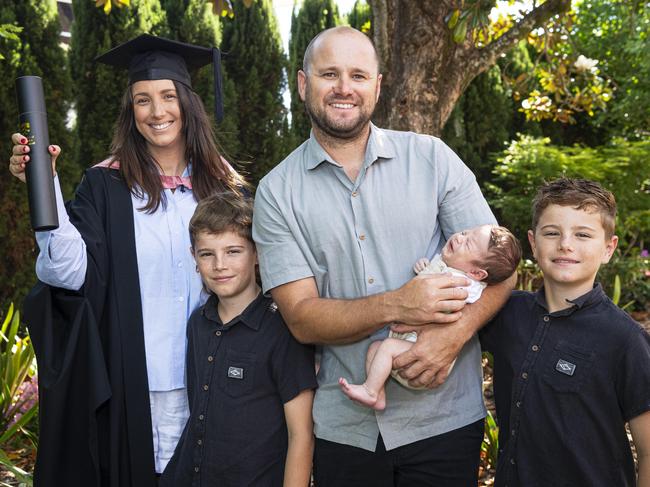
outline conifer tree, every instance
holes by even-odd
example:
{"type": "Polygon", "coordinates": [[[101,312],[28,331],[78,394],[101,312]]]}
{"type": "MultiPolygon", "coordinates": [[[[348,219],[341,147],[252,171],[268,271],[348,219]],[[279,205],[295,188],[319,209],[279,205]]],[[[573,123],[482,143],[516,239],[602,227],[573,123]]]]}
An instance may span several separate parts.
{"type": "Polygon", "coordinates": [[[363,32],[371,38],[373,37],[372,24],[372,13],[371,6],[364,0],[356,0],[351,11],[347,16],[347,23],[352,27],[363,32]]]}
{"type": "Polygon", "coordinates": [[[235,109],[239,117],[238,134],[240,145],[239,159],[251,162],[245,169],[250,173],[251,182],[256,183],[285,156],[282,135],[286,113],[282,100],[282,95],[285,85],[283,69],[287,65],[270,0],[255,0],[248,9],[240,2],[233,3],[235,17],[223,20],[223,34],[222,49],[224,53],[224,63],[226,75],[233,84],[236,94],[236,104],[235,109]]]}
{"type": "MultiPolygon", "coordinates": [[[[4,57],[0,62],[0,78],[3,82],[0,86],[0,152],[5,162],[11,152],[10,134],[18,131],[18,112],[14,81],[18,76],[29,75],[41,76],[43,82],[48,121],[50,143],[55,143],[64,146],[70,143],[70,135],[65,126],[70,96],[69,90],[70,80],[66,67],[65,53],[59,44],[59,26],[56,2],[52,0],[4,0],[0,6],[0,24],[11,24],[22,28],[18,40],[0,37],[0,51],[4,57]]],[[[35,244],[29,218],[26,186],[10,175],[3,164],[4,175],[0,180],[0,280],[0,310],[5,310],[8,302],[12,301],[19,305],[27,291],[35,282],[34,270],[35,244]]],[[[71,187],[79,172],[69,159],[64,159],[57,169],[64,184],[64,192],[69,194],[71,187]]]]}
{"type": "Polygon", "coordinates": [[[443,130],[442,139],[454,149],[465,163],[475,174],[480,185],[491,179],[492,164],[490,160],[490,154],[503,149],[503,145],[510,137],[513,124],[513,117],[516,109],[513,103],[501,81],[498,67],[493,67],[488,71],[477,76],[472,82],[460,99],[443,130]]]}
{"type": "Polygon", "coordinates": [[[304,141],[309,135],[311,125],[297,91],[296,72],[301,69],[305,50],[311,39],[322,30],[339,25],[340,21],[337,7],[334,0],[304,0],[300,9],[292,14],[291,35],[289,43],[289,60],[288,77],[291,96],[291,119],[292,133],[298,143],[304,141]]]}
{"type": "Polygon", "coordinates": [[[75,134],[77,141],[77,159],[83,167],[88,167],[104,159],[108,153],[113,132],[114,123],[118,115],[122,97],[127,85],[127,71],[92,62],[96,56],[142,33],[166,36],[168,32],[165,14],[161,7],[159,0],[131,0],[129,8],[114,8],[108,16],[92,2],[84,0],[73,0],[73,9],[75,20],[73,24],[70,54],[71,73],[74,80],[74,96],[77,119],[75,134]]]}

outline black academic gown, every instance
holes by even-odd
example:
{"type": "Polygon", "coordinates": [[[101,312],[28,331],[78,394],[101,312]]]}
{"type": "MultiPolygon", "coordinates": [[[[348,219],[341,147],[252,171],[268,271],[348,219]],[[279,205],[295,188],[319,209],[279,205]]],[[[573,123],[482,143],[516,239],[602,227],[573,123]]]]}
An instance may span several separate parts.
{"type": "Polygon", "coordinates": [[[74,199],[67,206],[71,221],[80,232],[87,246],[88,264],[84,286],[77,292],[54,288],[39,282],[26,299],[23,313],[34,344],[38,365],[40,420],[39,443],[34,479],[35,487],[154,487],[156,483],[141,306],[131,195],[116,170],[96,167],[87,170],[74,199]]]}

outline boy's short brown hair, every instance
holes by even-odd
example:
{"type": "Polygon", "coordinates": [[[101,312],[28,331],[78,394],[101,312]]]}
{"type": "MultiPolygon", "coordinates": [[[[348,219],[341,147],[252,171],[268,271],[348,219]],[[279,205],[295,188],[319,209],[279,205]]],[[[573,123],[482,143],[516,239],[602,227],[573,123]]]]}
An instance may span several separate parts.
{"type": "Polygon", "coordinates": [[[485,270],[488,274],[484,281],[487,284],[495,284],[505,280],[514,273],[521,259],[522,253],[521,247],[518,240],[507,228],[495,225],[491,229],[486,259],[475,261],[473,264],[485,270]]]}
{"type": "Polygon", "coordinates": [[[584,210],[590,212],[600,212],[602,225],[605,231],[606,238],[611,238],[614,234],[616,213],[617,209],[614,195],[609,191],[605,189],[597,182],[584,179],[560,178],[543,184],[539,189],[533,201],[532,212],[532,230],[535,231],[542,213],[549,205],[554,204],[562,206],[569,206],[577,210],[584,210]]]}
{"type": "Polygon", "coordinates": [[[193,248],[199,233],[205,233],[213,235],[231,231],[253,243],[252,234],[252,226],[253,206],[251,198],[235,195],[231,192],[215,193],[199,202],[191,219],[189,225],[190,240],[193,248]]]}

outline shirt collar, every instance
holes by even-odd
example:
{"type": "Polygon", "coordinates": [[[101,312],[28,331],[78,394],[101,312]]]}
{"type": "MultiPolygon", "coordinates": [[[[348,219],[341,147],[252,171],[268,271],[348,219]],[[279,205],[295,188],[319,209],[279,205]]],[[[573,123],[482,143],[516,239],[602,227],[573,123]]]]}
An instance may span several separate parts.
{"type": "MultiPolygon", "coordinates": [[[[395,151],[389,143],[385,133],[370,121],[370,132],[365,154],[364,167],[368,167],[379,159],[390,159],[396,157],[395,151]]],[[[307,170],[313,170],[324,162],[327,162],[341,168],[341,165],[333,160],[317,140],[312,130],[306,146],[307,170]]]]}
{"type": "MultiPolygon", "coordinates": [[[[556,316],[564,316],[572,314],[576,310],[595,304],[601,301],[605,295],[604,291],[600,283],[594,283],[592,290],[573,300],[566,299],[566,301],[572,305],[568,308],[551,313],[556,316]]],[[[545,297],[544,286],[542,286],[536,293],[536,303],[548,311],[548,305],[545,297]]]]}
{"type": "Polygon", "coordinates": [[[216,323],[219,328],[231,327],[240,322],[252,329],[256,331],[260,329],[263,315],[268,307],[273,305],[271,300],[260,292],[257,296],[245,309],[240,315],[234,318],[226,324],[223,324],[217,310],[218,302],[218,297],[212,293],[203,308],[202,313],[205,318],[216,323]]]}

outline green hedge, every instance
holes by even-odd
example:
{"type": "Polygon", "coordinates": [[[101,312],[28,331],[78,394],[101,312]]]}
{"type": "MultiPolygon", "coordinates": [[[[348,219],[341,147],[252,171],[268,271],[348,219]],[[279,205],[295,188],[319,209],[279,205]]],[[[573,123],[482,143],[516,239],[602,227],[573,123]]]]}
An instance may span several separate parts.
{"type": "Polygon", "coordinates": [[[619,247],[624,254],[629,254],[632,248],[647,243],[650,235],[650,173],[647,168],[650,157],[650,140],[635,142],[620,140],[611,145],[593,148],[579,147],[560,147],[551,145],[548,139],[520,135],[504,152],[497,156],[493,182],[486,184],[488,199],[493,208],[500,214],[500,220],[520,238],[525,239],[526,231],[530,228],[532,199],[541,183],[561,176],[586,178],[600,182],[603,186],[614,193],[618,203],[617,234],[621,240],[619,247]]]}

